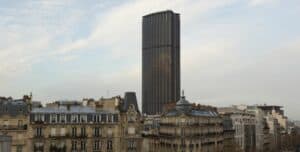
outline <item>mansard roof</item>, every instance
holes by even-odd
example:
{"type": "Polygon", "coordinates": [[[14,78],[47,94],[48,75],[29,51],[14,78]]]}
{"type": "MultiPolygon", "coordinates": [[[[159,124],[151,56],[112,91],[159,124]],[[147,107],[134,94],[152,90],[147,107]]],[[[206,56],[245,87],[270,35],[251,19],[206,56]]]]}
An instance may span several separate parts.
{"type": "Polygon", "coordinates": [[[124,98],[123,102],[120,106],[120,110],[124,112],[128,111],[130,105],[133,105],[135,109],[139,112],[139,110],[137,100],[136,93],[134,92],[126,92],[124,98]]]}
{"type": "Polygon", "coordinates": [[[25,115],[29,113],[29,106],[27,102],[25,100],[21,99],[4,98],[1,98],[0,101],[0,114],[5,115],[5,114],[13,116],[20,115],[25,115]]]}
{"type": "Polygon", "coordinates": [[[173,109],[164,114],[164,116],[178,116],[183,114],[189,116],[200,116],[213,117],[217,117],[218,115],[218,113],[212,110],[208,109],[201,109],[194,107],[193,106],[189,101],[185,99],[185,96],[182,96],[180,100],[176,103],[176,108],[173,109]]]}
{"type": "Polygon", "coordinates": [[[96,110],[95,108],[84,106],[71,106],[69,107],[65,106],[61,106],[59,107],[52,107],[34,108],[32,109],[31,113],[46,113],[44,114],[51,113],[55,113],[60,114],[58,113],[69,114],[76,113],[80,114],[84,114],[101,113],[117,113],[117,111],[101,110],[96,110]]]}

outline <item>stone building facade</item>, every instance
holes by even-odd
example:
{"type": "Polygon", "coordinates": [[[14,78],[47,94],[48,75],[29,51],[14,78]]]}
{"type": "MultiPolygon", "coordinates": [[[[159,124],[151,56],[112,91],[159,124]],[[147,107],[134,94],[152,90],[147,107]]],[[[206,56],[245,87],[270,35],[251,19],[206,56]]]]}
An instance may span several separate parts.
{"type": "Polygon", "coordinates": [[[22,99],[14,99],[10,98],[0,97],[0,136],[4,136],[11,139],[11,141],[8,148],[12,151],[14,152],[18,152],[29,151],[28,148],[28,141],[26,140],[28,135],[29,118],[29,114],[31,106],[31,96],[30,96],[25,95],[22,99]]]}
{"type": "Polygon", "coordinates": [[[251,113],[255,114],[256,122],[256,129],[257,151],[279,151],[282,149],[280,145],[281,145],[282,140],[281,138],[288,133],[288,120],[286,116],[285,117],[284,112],[281,106],[273,105],[268,105],[264,104],[266,105],[253,105],[251,106],[247,105],[234,106],[237,108],[241,110],[245,110],[251,113]]]}
{"type": "Polygon", "coordinates": [[[252,152],[256,150],[256,128],[255,123],[256,125],[255,116],[255,115],[251,113],[246,112],[233,107],[226,107],[224,108],[218,108],[218,111],[220,114],[227,115],[231,118],[234,130],[235,130],[235,134],[234,135],[236,144],[238,144],[242,150],[243,151],[248,152],[252,152]]]}
{"type": "Polygon", "coordinates": [[[180,152],[184,151],[203,152],[213,151],[215,152],[222,151],[223,147],[223,133],[222,120],[217,113],[217,112],[211,109],[205,109],[195,106],[194,106],[187,101],[184,96],[176,103],[176,107],[164,113],[160,118],[159,126],[158,131],[151,134],[146,134],[144,139],[147,143],[148,147],[147,151],[152,152],[170,152],[168,151],[180,152]]]}
{"type": "Polygon", "coordinates": [[[0,152],[10,152],[11,150],[11,146],[12,138],[11,136],[1,135],[0,136],[0,152]]]}
{"type": "Polygon", "coordinates": [[[86,102],[76,101],[59,101],[48,104],[44,108],[38,102],[32,103],[31,97],[26,96],[21,100],[14,100],[10,98],[1,98],[0,115],[0,120],[1,124],[0,131],[0,140],[1,148],[9,149],[13,152],[121,152],[137,152],[142,151],[141,122],[141,115],[137,103],[135,93],[131,92],[126,92],[124,99],[119,96],[107,99],[94,100],[90,99],[86,102]]]}
{"type": "Polygon", "coordinates": [[[255,121],[256,121],[255,125],[256,133],[256,151],[259,152],[267,152],[271,151],[271,139],[270,128],[269,128],[267,120],[265,116],[265,112],[260,108],[257,106],[248,106],[243,105],[239,106],[234,106],[241,110],[244,110],[251,113],[255,115],[255,121]]]}
{"type": "Polygon", "coordinates": [[[241,152],[242,150],[239,145],[235,142],[235,131],[233,127],[233,123],[229,115],[224,114],[220,116],[222,116],[223,124],[223,139],[224,137],[223,146],[223,151],[226,152],[241,152]]]}

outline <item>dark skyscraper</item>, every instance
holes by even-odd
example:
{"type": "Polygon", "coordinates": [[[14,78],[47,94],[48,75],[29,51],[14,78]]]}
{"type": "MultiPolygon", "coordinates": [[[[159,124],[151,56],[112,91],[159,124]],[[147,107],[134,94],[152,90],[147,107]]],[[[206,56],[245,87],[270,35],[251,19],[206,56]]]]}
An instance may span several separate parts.
{"type": "Polygon", "coordinates": [[[175,13],[171,11],[164,11],[150,14],[143,17],[142,44],[142,109],[143,113],[150,114],[157,114],[163,111],[164,104],[167,104],[171,102],[175,102],[174,103],[180,99],[180,19],[179,14],[175,13]]]}

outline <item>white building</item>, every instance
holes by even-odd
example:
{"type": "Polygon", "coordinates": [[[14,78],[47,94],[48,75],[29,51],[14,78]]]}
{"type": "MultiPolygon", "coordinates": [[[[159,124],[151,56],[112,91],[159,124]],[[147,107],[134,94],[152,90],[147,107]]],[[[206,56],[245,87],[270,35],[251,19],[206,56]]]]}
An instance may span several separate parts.
{"type": "Polygon", "coordinates": [[[255,115],[251,113],[247,112],[243,110],[238,109],[235,107],[227,107],[223,108],[218,108],[218,112],[223,115],[226,115],[230,117],[232,121],[233,127],[235,131],[235,135],[234,135],[236,143],[240,146],[243,151],[248,152],[255,151],[256,147],[256,128],[255,123],[256,125],[255,115]]]}

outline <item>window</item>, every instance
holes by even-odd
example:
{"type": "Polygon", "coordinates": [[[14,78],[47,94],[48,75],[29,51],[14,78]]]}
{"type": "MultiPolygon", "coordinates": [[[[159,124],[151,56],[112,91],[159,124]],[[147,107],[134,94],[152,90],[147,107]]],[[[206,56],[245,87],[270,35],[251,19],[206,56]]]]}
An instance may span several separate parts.
{"type": "Polygon", "coordinates": [[[57,115],[56,114],[52,114],[51,116],[50,114],[51,123],[56,123],[57,117],[57,115]]]}
{"type": "Polygon", "coordinates": [[[77,141],[72,141],[72,147],[71,145],[72,149],[73,150],[77,150],[77,141]]]}
{"type": "Polygon", "coordinates": [[[36,142],[38,143],[34,143],[34,152],[43,152],[44,146],[45,145],[41,142],[36,142]]]}
{"type": "Polygon", "coordinates": [[[72,128],[72,136],[75,137],[77,136],[77,128],[73,127],[75,128],[72,128]]]}
{"type": "Polygon", "coordinates": [[[38,127],[37,129],[36,127],[36,135],[37,137],[41,137],[42,135],[42,128],[38,127]]]}
{"type": "Polygon", "coordinates": [[[113,146],[112,148],[112,142],[113,141],[109,140],[107,142],[107,150],[112,150],[113,146]]]}
{"type": "Polygon", "coordinates": [[[81,115],[80,117],[80,121],[83,123],[87,122],[87,116],[85,115],[81,115]]]}
{"type": "Polygon", "coordinates": [[[86,136],[86,128],[82,127],[84,128],[81,128],[81,135],[82,137],[86,136]]]}
{"type": "Polygon", "coordinates": [[[77,123],[78,121],[78,115],[72,115],[71,118],[71,122],[73,123],[77,123]]]}
{"type": "Polygon", "coordinates": [[[100,135],[100,128],[99,127],[95,127],[94,130],[94,135],[95,137],[99,137],[100,135]]]}
{"type": "Polygon", "coordinates": [[[97,120],[97,116],[95,115],[93,115],[93,122],[96,122],[97,120]]]}
{"type": "Polygon", "coordinates": [[[100,150],[101,148],[101,142],[98,140],[94,141],[93,151],[94,150],[100,150]]]}
{"type": "Polygon", "coordinates": [[[108,119],[108,122],[112,122],[112,115],[107,115],[108,119]]]}
{"type": "Polygon", "coordinates": [[[86,141],[81,141],[80,146],[81,144],[81,150],[86,150],[86,141]]]}
{"type": "Polygon", "coordinates": [[[44,121],[44,115],[40,114],[36,114],[34,118],[34,121],[41,122],[39,121],[44,121]]]}
{"type": "Polygon", "coordinates": [[[135,149],[136,147],[135,141],[133,140],[129,140],[128,143],[128,149],[135,149]]]}
{"type": "Polygon", "coordinates": [[[61,123],[65,123],[66,121],[66,115],[65,114],[61,114],[60,117],[60,119],[61,123]]]}
{"type": "Polygon", "coordinates": [[[106,114],[102,114],[101,117],[101,122],[106,122],[107,121],[106,118],[107,120],[107,115],[106,114]]]}
{"type": "Polygon", "coordinates": [[[101,115],[94,115],[94,119],[93,117],[94,122],[100,122],[101,118],[101,115]]]}
{"type": "Polygon", "coordinates": [[[100,122],[101,119],[101,115],[97,115],[97,122],[100,122]]]}
{"type": "Polygon", "coordinates": [[[17,145],[16,150],[16,152],[22,152],[23,147],[21,146],[23,145],[17,145]]]}
{"type": "Polygon", "coordinates": [[[118,122],[118,114],[114,114],[113,117],[113,122],[118,122]]]}

